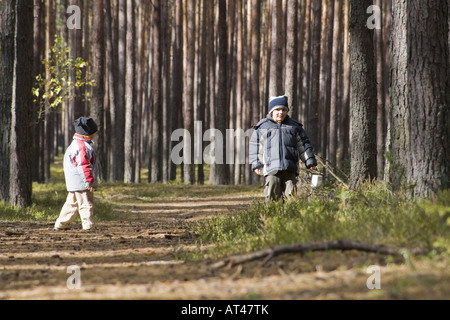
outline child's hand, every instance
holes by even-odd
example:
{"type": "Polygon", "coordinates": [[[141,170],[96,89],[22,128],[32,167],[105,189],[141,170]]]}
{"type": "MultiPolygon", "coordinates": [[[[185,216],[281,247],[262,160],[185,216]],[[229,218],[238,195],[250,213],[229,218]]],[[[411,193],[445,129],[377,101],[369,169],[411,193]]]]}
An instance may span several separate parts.
{"type": "Polygon", "coordinates": [[[92,192],[94,191],[94,188],[88,184],[87,183],[84,185],[87,190],[87,191],[92,192]]]}

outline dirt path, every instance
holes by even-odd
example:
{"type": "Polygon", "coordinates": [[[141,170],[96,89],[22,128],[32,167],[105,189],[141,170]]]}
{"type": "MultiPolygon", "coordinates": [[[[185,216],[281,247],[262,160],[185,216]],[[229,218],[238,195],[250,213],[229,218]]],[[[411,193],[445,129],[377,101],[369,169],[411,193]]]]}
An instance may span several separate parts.
{"type": "Polygon", "coordinates": [[[194,238],[181,236],[186,232],[186,222],[244,209],[254,201],[254,195],[238,196],[180,199],[175,200],[119,202],[122,211],[128,213],[128,219],[121,221],[97,223],[95,231],[88,233],[81,231],[78,225],[74,223],[68,231],[53,231],[53,223],[19,222],[0,222],[0,299],[225,299],[352,299],[397,298],[449,297],[448,285],[450,278],[447,265],[437,262],[433,266],[417,264],[413,272],[405,264],[393,264],[387,267],[384,258],[376,255],[356,252],[336,253],[331,257],[325,253],[281,256],[263,265],[259,261],[228,269],[212,270],[208,262],[179,261],[175,259],[174,250],[180,247],[196,246],[194,238]],[[369,276],[359,264],[364,261],[381,267],[384,290],[368,290],[366,283],[369,276]],[[81,283],[81,289],[68,288],[68,278],[77,273],[70,266],[78,267],[81,283]],[[397,283],[406,277],[409,282],[408,291],[397,283]]]}

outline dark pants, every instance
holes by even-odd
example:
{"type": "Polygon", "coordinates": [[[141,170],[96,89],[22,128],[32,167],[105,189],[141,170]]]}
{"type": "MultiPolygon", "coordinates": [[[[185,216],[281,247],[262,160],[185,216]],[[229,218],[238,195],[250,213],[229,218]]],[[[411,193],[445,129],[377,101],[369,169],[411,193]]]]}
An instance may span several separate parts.
{"type": "Polygon", "coordinates": [[[287,171],[281,171],[274,175],[269,175],[265,177],[265,186],[264,195],[266,199],[266,202],[287,198],[296,194],[297,175],[295,172],[287,171]]]}

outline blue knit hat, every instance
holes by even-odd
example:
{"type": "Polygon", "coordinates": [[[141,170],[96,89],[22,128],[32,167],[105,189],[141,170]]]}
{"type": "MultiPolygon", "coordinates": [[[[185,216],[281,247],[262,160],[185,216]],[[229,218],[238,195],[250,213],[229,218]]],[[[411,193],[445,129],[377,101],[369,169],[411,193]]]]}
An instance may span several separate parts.
{"type": "Polygon", "coordinates": [[[280,108],[284,108],[288,110],[289,111],[288,101],[288,97],[286,96],[281,96],[277,97],[272,97],[270,98],[269,107],[269,114],[270,114],[276,109],[280,108]]]}

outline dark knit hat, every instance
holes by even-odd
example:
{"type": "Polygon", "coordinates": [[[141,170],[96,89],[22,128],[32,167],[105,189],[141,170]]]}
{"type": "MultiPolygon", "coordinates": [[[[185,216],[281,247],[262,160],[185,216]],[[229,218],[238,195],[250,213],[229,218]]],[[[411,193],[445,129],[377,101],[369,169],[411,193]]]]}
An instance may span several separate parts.
{"type": "Polygon", "coordinates": [[[82,117],[81,117],[74,121],[75,132],[80,135],[89,136],[95,134],[98,130],[97,124],[95,122],[92,118],[82,117]]]}
{"type": "Polygon", "coordinates": [[[289,110],[288,103],[288,98],[285,96],[280,96],[278,97],[271,97],[269,104],[269,114],[273,112],[275,109],[282,108],[289,110]]]}

